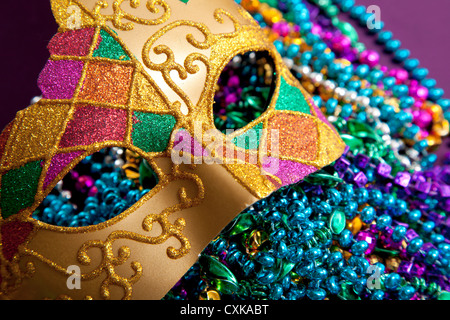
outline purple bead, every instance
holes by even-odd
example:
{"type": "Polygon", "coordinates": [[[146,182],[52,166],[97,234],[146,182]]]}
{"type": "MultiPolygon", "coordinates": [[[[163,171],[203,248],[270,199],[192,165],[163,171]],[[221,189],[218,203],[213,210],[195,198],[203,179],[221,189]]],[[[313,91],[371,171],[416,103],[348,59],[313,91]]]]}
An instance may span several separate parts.
{"type": "Polygon", "coordinates": [[[426,180],[421,172],[415,172],[412,176],[412,180],[413,182],[422,181],[426,181],[426,180]]]}
{"type": "Polygon", "coordinates": [[[436,247],[430,242],[428,242],[424,244],[421,249],[422,250],[426,252],[427,252],[431,249],[436,249],[436,247]]]}
{"type": "Polygon", "coordinates": [[[413,267],[413,263],[408,261],[402,261],[399,265],[398,270],[397,268],[397,273],[408,278],[410,277],[410,274],[413,267]]]}
{"type": "Polygon", "coordinates": [[[385,163],[380,163],[377,167],[376,169],[378,174],[383,177],[389,177],[390,174],[392,170],[392,167],[389,165],[385,163]]]}
{"type": "Polygon", "coordinates": [[[435,222],[436,225],[440,225],[444,223],[445,217],[433,211],[429,213],[428,218],[435,222]]]}
{"type": "Polygon", "coordinates": [[[362,172],[358,172],[353,179],[354,181],[358,186],[359,187],[363,187],[367,184],[368,180],[368,179],[364,173],[362,172]]]}
{"type": "Polygon", "coordinates": [[[426,269],[425,266],[424,266],[420,264],[414,264],[412,268],[411,269],[411,275],[421,278],[424,274],[426,269]]]}
{"type": "Polygon", "coordinates": [[[445,182],[446,184],[450,184],[450,166],[446,166],[441,172],[440,174],[441,180],[445,182]]]}
{"type": "Polygon", "coordinates": [[[450,198],[450,186],[446,184],[444,185],[440,185],[439,188],[440,196],[443,198],[450,198]]]}
{"type": "Polygon", "coordinates": [[[355,159],[355,163],[357,167],[361,169],[365,169],[369,163],[371,158],[363,154],[358,154],[355,159]]]}
{"type": "Polygon", "coordinates": [[[394,180],[394,182],[395,184],[405,188],[408,186],[411,180],[411,175],[407,172],[398,172],[394,180]]]}
{"type": "Polygon", "coordinates": [[[349,160],[348,160],[345,158],[342,157],[336,161],[335,165],[335,169],[338,171],[343,172],[347,170],[349,168],[350,164],[349,160]]]}
{"type": "Polygon", "coordinates": [[[425,182],[427,181],[421,182],[422,181],[417,181],[415,185],[415,189],[419,192],[421,193],[428,194],[430,192],[431,188],[431,183],[425,182]]]}
{"type": "Polygon", "coordinates": [[[407,241],[410,241],[418,237],[419,237],[419,236],[414,229],[409,229],[406,233],[406,235],[405,236],[407,241]]]}

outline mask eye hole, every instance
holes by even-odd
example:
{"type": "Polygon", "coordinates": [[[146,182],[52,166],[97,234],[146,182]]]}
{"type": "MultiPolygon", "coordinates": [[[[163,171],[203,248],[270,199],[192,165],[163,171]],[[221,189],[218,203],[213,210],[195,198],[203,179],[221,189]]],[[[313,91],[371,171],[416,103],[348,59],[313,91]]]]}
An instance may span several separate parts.
{"type": "Polygon", "coordinates": [[[235,56],[225,68],[222,72],[216,87],[213,110],[215,126],[220,131],[226,133],[227,129],[237,130],[245,126],[260,116],[266,111],[271,101],[273,93],[275,89],[275,66],[274,61],[269,52],[265,51],[257,52],[252,51],[235,56]]]}
{"type": "Polygon", "coordinates": [[[159,180],[155,172],[148,162],[132,151],[121,148],[114,147],[104,149],[89,156],[76,165],[56,186],[40,205],[32,215],[34,219],[51,225],[70,228],[85,227],[102,223],[119,215],[131,207],[158,184],[159,180]]]}

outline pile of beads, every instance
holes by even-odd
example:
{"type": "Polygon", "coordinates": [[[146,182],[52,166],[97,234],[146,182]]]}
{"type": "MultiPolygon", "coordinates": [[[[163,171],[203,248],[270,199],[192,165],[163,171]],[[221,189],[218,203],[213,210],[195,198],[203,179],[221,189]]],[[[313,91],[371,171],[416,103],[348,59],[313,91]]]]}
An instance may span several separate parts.
{"type": "Polygon", "coordinates": [[[115,147],[104,149],[84,159],[67,175],[58,184],[33,214],[33,218],[48,224],[63,227],[79,227],[96,225],[111,219],[124,212],[138,201],[157,184],[157,176],[153,171],[137,154],[125,149],[115,147]]]}
{"type": "MultiPolygon", "coordinates": [[[[347,13],[362,26],[366,26],[370,16],[362,6],[355,6],[353,0],[304,1],[300,0],[243,0],[237,2],[244,6],[265,29],[294,75],[299,79],[338,130],[348,147],[344,155],[332,165],[306,178],[303,182],[282,189],[244,211],[203,251],[198,261],[167,295],[165,299],[239,300],[246,299],[296,300],[306,298],[315,300],[330,299],[358,300],[362,299],[383,300],[448,300],[450,296],[450,154],[441,166],[435,166],[437,158],[432,152],[448,134],[449,100],[443,98],[443,90],[436,87],[436,80],[426,78],[428,72],[417,63],[384,26],[371,31],[401,68],[392,69],[379,65],[379,53],[365,49],[352,25],[337,18],[340,11],[347,13]]],[[[222,120],[240,104],[252,107],[246,100],[255,94],[261,80],[246,88],[249,95],[228,105],[222,120]]],[[[245,79],[235,60],[224,73],[245,79]]],[[[238,122],[228,121],[228,128],[238,127],[238,122]]],[[[219,99],[226,99],[227,93],[219,99]]]]}

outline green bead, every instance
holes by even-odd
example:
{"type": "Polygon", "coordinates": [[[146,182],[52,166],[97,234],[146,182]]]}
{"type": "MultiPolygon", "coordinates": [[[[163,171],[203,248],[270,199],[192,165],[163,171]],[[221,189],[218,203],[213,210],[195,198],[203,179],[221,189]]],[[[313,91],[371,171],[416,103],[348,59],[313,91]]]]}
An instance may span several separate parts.
{"type": "Polygon", "coordinates": [[[221,280],[225,280],[228,281],[224,284],[232,283],[237,286],[237,280],[233,273],[223,264],[216,258],[210,256],[202,255],[200,256],[199,261],[203,271],[211,276],[217,277],[221,280]]]}
{"type": "Polygon", "coordinates": [[[354,27],[349,23],[341,21],[340,21],[335,24],[335,25],[342,33],[343,34],[349,37],[352,42],[352,43],[356,43],[359,39],[358,34],[354,27]]]}
{"type": "Polygon", "coordinates": [[[238,285],[237,284],[227,280],[219,279],[213,279],[211,282],[216,289],[220,292],[224,294],[230,295],[239,291],[240,289],[238,285]]]}
{"type": "Polygon", "coordinates": [[[241,214],[237,220],[236,224],[230,232],[230,236],[233,236],[239,234],[248,230],[254,226],[255,222],[252,214],[250,213],[243,213],[245,214],[241,214]]]}
{"type": "Polygon", "coordinates": [[[360,53],[364,51],[365,51],[366,47],[363,43],[359,42],[355,43],[354,47],[355,45],[355,47],[358,51],[360,53]]]}
{"type": "Polygon", "coordinates": [[[444,291],[442,291],[439,295],[437,299],[440,300],[450,300],[450,292],[444,291]]]}
{"type": "Polygon", "coordinates": [[[333,234],[339,234],[345,229],[346,225],[346,220],[345,213],[341,210],[338,209],[334,211],[329,220],[329,227],[333,234]]]}
{"type": "Polygon", "coordinates": [[[325,8],[324,9],[325,14],[330,17],[334,17],[338,15],[339,14],[339,10],[335,5],[331,5],[325,8]]]}
{"type": "Polygon", "coordinates": [[[353,292],[351,283],[345,282],[341,284],[341,291],[338,295],[338,297],[342,300],[361,300],[361,298],[353,292]]]}
{"type": "Polygon", "coordinates": [[[343,134],[342,133],[341,138],[350,149],[352,151],[359,149],[357,150],[364,148],[364,144],[362,140],[351,135],[345,134],[343,134]]]}
{"type": "Polygon", "coordinates": [[[357,121],[353,120],[349,120],[347,124],[349,132],[354,136],[358,138],[365,139],[371,139],[377,142],[381,143],[382,141],[381,137],[368,125],[362,122],[357,121]]]}
{"type": "Polygon", "coordinates": [[[296,264],[294,263],[288,262],[286,261],[281,259],[277,259],[276,261],[275,270],[278,269],[278,274],[277,281],[281,280],[282,279],[288,274],[292,271],[296,264]]]}

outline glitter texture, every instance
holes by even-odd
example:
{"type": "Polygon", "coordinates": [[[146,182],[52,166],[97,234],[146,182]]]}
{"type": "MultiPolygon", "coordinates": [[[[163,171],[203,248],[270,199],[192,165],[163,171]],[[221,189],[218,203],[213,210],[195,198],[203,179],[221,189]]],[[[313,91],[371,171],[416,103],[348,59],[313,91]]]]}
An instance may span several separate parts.
{"type": "Polygon", "coordinates": [[[176,123],[176,119],[170,115],[159,115],[150,113],[134,112],[133,122],[132,143],[141,149],[146,152],[161,152],[165,151],[168,145],[170,138],[172,132],[176,123]]]}
{"type": "MultiPolygon", "coordinates": [[[[278,113],[269,120],[269,141],[272,140],[271,130],[277,130],[279,134],[279,152],[281,156],[293,157],[302,160],[312,161],[316,159],[318,146],[317,147],[317,142],[318,133],[314,119],[290,114],[278,113]]],[[[272,147],[269,142],[269,151],[272,147]]]]}
{"type": "Polygon", "coordinates": [[[60,143],[61,148],[84,145],[88,145],[93,143],[107,141],[123,141],[125,136],[127,121],[127,114],[125,110],[117,109],[112,109],[90,106],[83,106],[77,108],[73,119],[68,124],[60,143]]]}
{"type": "Polygon", "coordinates": [[[123,105],[127,104],[132,74],[133,72],[133,67],[102,62],[91,62],[87,68],[85,81],[78,97],[79,99],[95,101],[96,102],[110,103],[123,105]]]}
{"type": "Polygon", "coordinates": [[[312,173],[317,171],[317,168],[296,162],[284,160],[280,160],[275,158],[267,157],[263,159],[263,169],[267,172],[280,178],[283,186],[286,186],[297,182],[304,179],[304,178],[312,173]]]}
{"type": "Polygon", "coordinates": [[[58,154],[54,156],[48,169],[43,185],[43,189],[45,190],[52,182],[64,169],[67,166],[76,158],[81,155],[84,151],[78,151],[80,152],[75,152],[62,154],[58,154]]]}
{"type": "Polygon", "coordinates": [[[36,162],[31,162],[17,169],[10,170],[2,176],[1,181],[2,188],[0,192],[1,196],[0,200],[1,214],[5,219],[17,213],[21,210],[33,205],[38,186],[38,182],[42,171],[41,161],[34,161],[36,162]]]}
{"type": "Polygon", "coordinates": [[[232,141],[236,146],[245,149],[250,150],[248,149],[253,149],[255,150],[259,148],[261,136],[262,135],[263,123],[258,124],[258,125],[247,131],[243,134],[239,136],[236,136],[232,141]]]}
{"type": "Polygon", "coordinates": [[[15,140],[25,142],[20,144],[14,143],[7,147],[5,156],[8,163],[13,163],[29,159],[44,158],[50,148],[54,146],[57,138],[62,130],[69,109],[69,105],[50,105],[46,106],[34,105],[25,110],[23,116],[20,121],[21,130],[18,130],[15,134],[15,140]]]}
{"type": "Polygon", "coordinates": [[[177,151],[181,151],[188,152],[192,155],[198,157],[204,157],[208,156],[208,153],[197,140],[190,135],[188,131],[182,129],[177,132],[174,140],[173,149],[177,151]]]}
{"type": "Polygon", "coordinates": [[[72,30],[65,32],[56,34],[51,40],[48,45],[48,49],[51,55],[72,56],[84,56],[88,55],[95,29],[93,28],[87,28],[83,29],[77,30],[72,30]]]}
{"type": "Polygon", "coordinates": [[[81,76],[84,63],[80,61],[62,60],[53,61],[49,60],[39,76],[38,85],[42,93],[42,97],[45,99],[71,99],[81,76]]]}
{"type": "Polygon", "coordinates": [[[7,125],[1,133],[0,136],[0,164],[4,153],[5,147],[6,149],[6,144],[10,135],[12,127],[13,127],[14,121],[12,121],[7,125]]]}
{"type": "Polygon", "coordinates": [[[321,111],[314,103],[311,98],[311,104],[313,107],[318,118],[335,132],[336,135],[340,135],[339,134],[335,128],[334,127],[334,126],[329,123],[327,119],[321,111]]]}
{"type": "Polygon", "coordinates": [[[276,105],[275,110],[283,110],[296,111],[308,114],[311,114],[310,106],[308,104],[305,98],[300,89],[293,86],[289,85],[283,77],[281,77],[281,83],[279,96],[276,105]]]}
{"type": "Polygon", "coordinates": [[[33,229],[33,225],[28,222],[12,221],[1,226],[2,251],[4,258],[11,262],[18,250],[19,245],[23,244],[31,233],[33,229]]]}
{"type": "Polygon", "coordinates": [[[129,61],[130,58],[119,43],[106,31],[102,29],[99,36],[99,44],[97,49],[93,52],[93,57],[102,57],[116,60],[129,61]]]}

